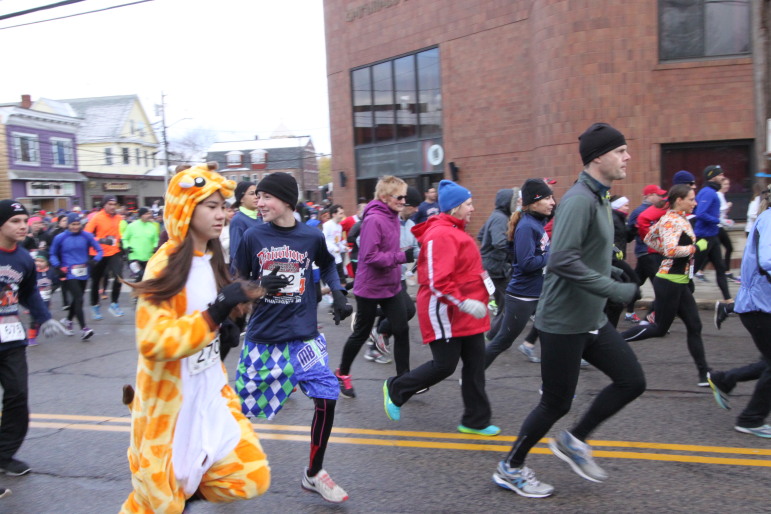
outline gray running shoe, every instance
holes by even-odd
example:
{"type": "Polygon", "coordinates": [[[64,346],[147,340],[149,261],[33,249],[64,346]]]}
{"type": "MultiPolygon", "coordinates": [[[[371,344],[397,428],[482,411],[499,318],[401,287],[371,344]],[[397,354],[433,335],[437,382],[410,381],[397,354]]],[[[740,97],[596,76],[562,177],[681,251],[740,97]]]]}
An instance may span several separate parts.
{"type": "Polygon", "coordinates": [[[570,465],[574,472],[586,479],[595,482],[602,482],[608,478],[607,473],[595,463],[592,454],[591,446],[579,440],[567,431],[563,430],[549,442],[549,447],[556,456],[570,465]]]}
{"type": "Polygon", "coordinates": [[[554,492],[554,487],[548,484],[539,482],[533,471],[529,468],[524,466],[520,468],[510,468],[506,462],[500,461],[495,472],[492,477],[494,482],[501,487],[515,492],[523,497],[536,498],[544,498],[549,496],[554,492]]]}
{"type": "Polygon", "coordinates": [[[522,354],[526,356],[530,363],[540,363],[541,359],[536,355],[532,348],[523,343],[518,346],[518,349],[522,354]]]}
{"type": "Polygon", "coordinates": [[[764,438],[771,438],[771,425],[766,424],[759,427],[753,428],[737,426],[734,427],[736,431],[744,433],[753,435],[764,438]]]}
{"type": "Polygon", "coordinates": [[[341,503],[349,499],[349,495],[339,486],[335,483],[324,469],[320,470],[314,477],[309,477],[307,473],[308,469],[306,467],[301,482],[301,487],[306,490],[311,492],[315,492],[322,496],[322,498],[331,503],[341,503]]]}

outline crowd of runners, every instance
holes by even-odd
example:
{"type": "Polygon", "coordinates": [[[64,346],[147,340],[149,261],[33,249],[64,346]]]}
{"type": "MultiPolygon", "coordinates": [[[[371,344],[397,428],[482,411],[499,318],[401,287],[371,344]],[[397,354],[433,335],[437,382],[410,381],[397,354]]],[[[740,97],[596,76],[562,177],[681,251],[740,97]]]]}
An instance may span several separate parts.
{"type": "Polygon", "coordinates": [[[356,399],[354,366],[357,355],[380,364],[394,363],[396,373],[383,379],[383,406],[388,419],[398,422],[409,399],[451,376],[462,361],[460,433],[494,437],[499,434],[485,389],[485,369],[520,336],[531,319],[534,324],[518,350],[541,368],[541,398],[522,422],[515,444],[491,474],[496,485],[533,499],[551,496],[555,487],[539,480],[525,462],[531,449],[570,411],[582,367],[592,365],[610,379],[576,423],[552,434],[549,449],[584,479],[600,483],[608,478],[586,441],[596,428],[646,391],[645,374],[629,342],[666,335],[676,316],[687,326],[686,344],[696,366],[697,386],[710,387],[719,406],[730,409],[729,393],[739,381],[756,380],[755,392],[734,425],[737,431],[771,439],[771,427],[765,423],[771,406],[771,215],[767,190],[757,189],[750,210],[740,277],[731,275],[731,247],[724,230],[731,225],[725,172],[718,164],[706,167],[698,194],[696,175],[684,169],[675,174],[669,191],[654,184],[644,187],[642,204],[630,212],[630,199],[611,195],[613,183],[625,179],[631,157],[623,133],[608,124],[595,123],[580,135],[578,151],[584,168],[562,198],[554,198],[551,178],[533,177],[497,193],[494,210],[475,239],[465,231],[475,209],[471,190],[445,179],[422,195],[396,176],[380,177],[370,202],[360,201],[355,215],[346,217],[341,204],[311,215],[298,201],[298,186],[291,174],[272,173],[257,183],[227,181],[209,164],[182,168],[170,181],[162,212],[163,226],[149,225],[154,212],[140,209],[138,220],[124,227],[112,198],[84,225],[79,212],[56,220],[61,232],[51,239],[47,297],[40,282],[44,247],[37,246],[38,262],[22,248],[30,219],[23,205],[9,200],[0,201],[0,240],[4,294],[0,332],[0,376],[4,392],[0,440],[0,470],[19,476],[30,467],[13,458],[28,429],[26,346],[36,341],[21,328],[19,303],[26,305],[41,336],[72,332],[72,319],[78,319],[83,340],[91,338],[82,307],[86,281],[91,277],[91,316],[97,318],[104,274],[115,276],[109,312],[121,317],[118,301],[121,284],[135,293],[138,359],[136,383],[123,389],[133,422],[128,460],[134,487],[121,512],[182,512],[194,501],[224,502],[255,497],[269,489],[271,468],[248,418],[273,419],[292,393],[300,389],[313,402],[308,463],[300,479],[301,487],[337,504],[350,498],[332,478],[323,465],[339,396],[356,399]],[[709,367],[701,337],[702,321],[694,296],[694,280],[709,261],[724,299],[715,303],[714,321],[718,328],[735,312],[763,357],[736,370],[717,371],[709,367]],[[327,343],[316,318],[320,302],[327,302],[337,325],[354,313],[339,364],[330,367],[327,343]],[[430,348],[432,359],[412,369],[408,323],[417,313],[422,342],[430,348]],[[63,283],[68,316],[60,323],[53,320],[46,304],[53,281],[63,283]],[[646,314],[638,318],[634,307],[644,281],[651,280],[655,298],[646,314]],[[231,348],[241,346],[233,389],[221,360],[231,348]],[[634,240],[635,269],[627,264],[626,245],[634,240]],[[124,279],[122,255],[127,255],[134,282],[124,279]],[[418,284],[415,301],[407,294],[408,281],[418,284]],[[729,292],[729,280],[739,286],[735,300],[729,292]],[[616,329],[622,313],[629,329],[616,329]]]}

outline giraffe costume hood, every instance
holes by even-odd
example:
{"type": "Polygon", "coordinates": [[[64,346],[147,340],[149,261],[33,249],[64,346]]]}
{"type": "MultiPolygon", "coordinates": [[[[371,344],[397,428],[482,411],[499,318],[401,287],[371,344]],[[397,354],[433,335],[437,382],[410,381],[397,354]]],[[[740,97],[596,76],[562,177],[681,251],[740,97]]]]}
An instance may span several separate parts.
{"type": "MultiPolygon", "coordinates": [[[[188,426],[177,426],[184,400],[187,411],[205,413],[208,405],[197,405],[198,397],[184,398],[183,391],[186,369],[185,359],[212,348],[217,338],[219,328],[200,309],[189,313],[187,294],[188,286],[171,298],[156,304],[141,295],[138,300],[136,314],[136,336],[139,355],[137,369],[135,395],[130,405],[132,424],[128,457],[134,490],[122,506],[121,513],[178,513],[183,511],[186,499],[194,494],[211,502],[224,502],[252,498],[266,491],[270,483],[270,470],[267,460],[251,424],[242,414],[239,400],[227,382],[225,366],[219,360],[219,367],[224,377],[223,386],[212,394],[226,405],[222,408],[232,415],[231,432],[235,429],[237,442],[225,457],[203,466],[200,480],[194,481],[192,493],[177,480],[172,460],[172,450],[176,431],[187,432],[188,426]]],[[[233,195],[235,184],[203,164],[181,171],[171,179],[165,196],[164,221],[170,239],[149,259],[144,280],[158,277],[167,266],[169,257],[176,252],[187,236],[194,210],[199,203],[219,191],[226,200],[233,195]]]]}

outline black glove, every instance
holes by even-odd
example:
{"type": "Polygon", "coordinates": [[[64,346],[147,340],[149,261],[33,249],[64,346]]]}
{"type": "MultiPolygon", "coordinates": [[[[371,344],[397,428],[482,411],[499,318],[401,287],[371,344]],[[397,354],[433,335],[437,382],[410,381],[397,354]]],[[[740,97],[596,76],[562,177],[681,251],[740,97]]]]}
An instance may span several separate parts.
{"type": "Polygon", "coordinates": [[[215,301],[208,307],[207,312],[216,325],[220,325],[224,322],[232,310],[236,305],[250,301],[239,282],[235,282],[228,285],[219,292],[215,301]]]}
{"type": "Polygon", "coordinates": [[[276,266],[270,274],[263,276],[259,282],[261,287],[265,289],[267,295],[275,295],[283,288],[289,285],[289,280],[284,276],[278,276],[279,266],[276,266]]]}
{"type": "Polygon", "coordinates": [[[100,243],[106,245],[113,245],[114,243],[114,238],[110,236],[107,237],[103,238],[102,238],[97,241],[100,243]]]}
{"type": "Polygon", "coordinates": [[[348,304],[348,302],[342,291],[338,290],[332,291],[333,299],[333,317],[335,325],[339,325],[341,321],[345,319],[352,314],[353,310],[352,306],[348,304]]]}
{"type": "Polygon", "coordinates": [[[219,335],[220,353],[220,357],[223,361],[231,349],[238,346],[240,342],[240,337],[241,331],[237,325],[232,320],[227,318],[220,327],[219,335]]]}
{"type": "Polygon", "coordinates": [[[414,257],[414,247],[411,247],[405,251],[406,263],[410,263],[414,262],[415,258],[414,257]]]}

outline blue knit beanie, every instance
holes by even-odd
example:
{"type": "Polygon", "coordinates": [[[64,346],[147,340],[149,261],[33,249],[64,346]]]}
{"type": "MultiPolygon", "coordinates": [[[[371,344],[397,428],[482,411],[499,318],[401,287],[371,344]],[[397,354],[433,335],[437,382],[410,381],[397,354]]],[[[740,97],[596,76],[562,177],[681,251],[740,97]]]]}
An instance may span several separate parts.
{"type": "Polygon", "coordinates": [[[674,174],[673,179],[673,184],[688,184],[696,181],[695,176],[691,173],[685,170],[681,170],[674,174]]]}
{"type": "Polygon", "coordinates": [[[469,190],[449,180],[441,180],[438,189],[438,198],[440,210],[442,212],[447,212],[460,205],[472,196],[469,190]]]}
{"type": "Polygon", "coordinates": [[[74,212],[67,214],[67,223],[68,225],[75,222],[81,221],[81,219],[78,213],[74,212]]]}

